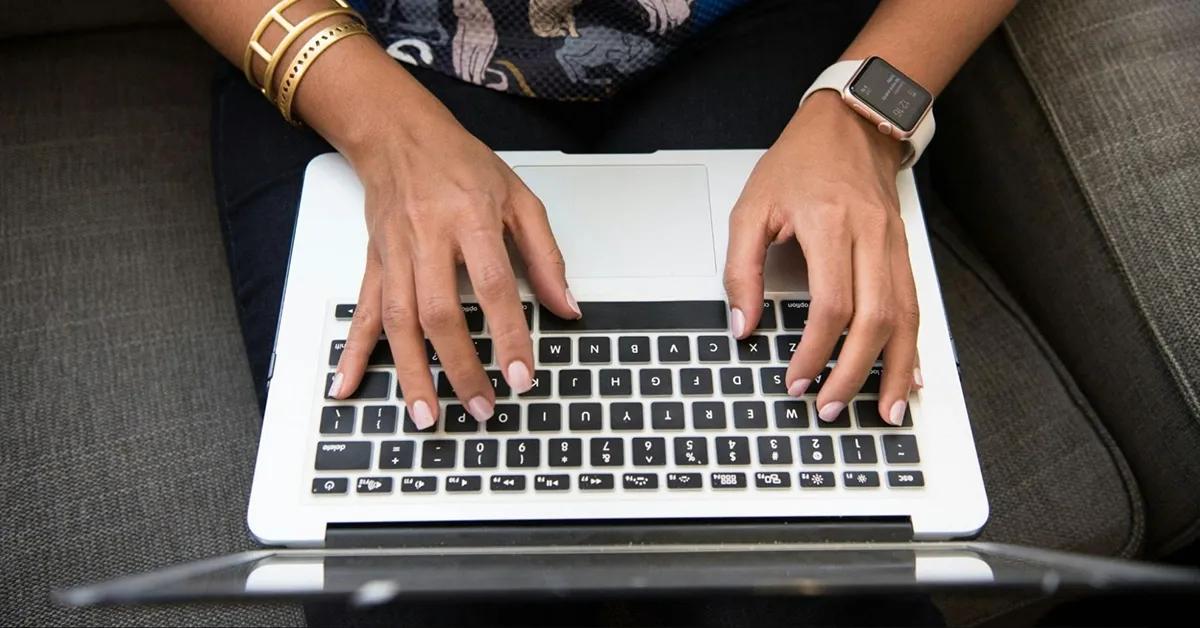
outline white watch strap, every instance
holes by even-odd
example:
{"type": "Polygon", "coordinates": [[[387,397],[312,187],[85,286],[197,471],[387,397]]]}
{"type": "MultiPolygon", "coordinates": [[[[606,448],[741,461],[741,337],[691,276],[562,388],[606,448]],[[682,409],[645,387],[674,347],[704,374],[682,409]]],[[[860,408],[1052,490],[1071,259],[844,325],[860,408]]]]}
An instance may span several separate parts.
{"type": "MultiPolygon", "coordinates": [[[[802,106],[805,101],[814,93],[821,90],[833,90],[841,93],[864,62],[863,60],[847,60],[834,63],[823,71],[803,95],[798,106],[802,106]]],[[[901,164],[901,168],[911,168],[919,159],[933,137],[936,126],[932,108],[918,124],[913,133],[905,142],[909,147],[908,155],[901,164]]]]}

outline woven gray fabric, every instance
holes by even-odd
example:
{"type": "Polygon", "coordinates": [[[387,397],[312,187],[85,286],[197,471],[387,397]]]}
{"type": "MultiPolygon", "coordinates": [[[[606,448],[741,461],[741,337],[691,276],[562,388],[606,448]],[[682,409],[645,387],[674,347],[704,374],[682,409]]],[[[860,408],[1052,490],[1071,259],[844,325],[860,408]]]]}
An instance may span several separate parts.
{"type": "Polygon", "coordinates": [[[167,4],[161,0],[105,0],[101,1],[61,0],[44,0],[34,3],[23,0],[0,0],[0,38],[16,36],[27,36],[142,24],[161,24],[179,20],[167,4]]]}
{"type": "Polygon", "coordinates": [[[977,244],[1050,341],[1125,452],[1148,504],[1148,551],[1159,556],[1195,538],[1200,530],[1200,503],[1193,488],[1200,482],[1200,425],[1194,391],[1200,376],[1200,339],[1193,333],[1200,302],[1196,290],[1200,237],[1196,199],[1200,193],[1200,114],[1181,94],[1196,94],[1200,69],[1200,4],[1149,1],[1072,3],[1044,0],[1024,4],[1008,26],[1025,62],[1025,74],[1002,39],[987,43],[942,97],[939,106],[939,138],[934,147],[935,183],[977,244]]]}
{"type": "Polygon", "coordinates": [[[201,42],[179,27],[166,29],[0,43],[0,229],[0,339],[6,348],[0,387],[0,423],[7,429],[0,464],[6,482],[0,494],[0,625],[297,625],[304,622],[299,607],[212,605],[81,611],[52,606],[47,594],[52,589],[250,548],[243,518],[257,437],[256,406],[239,338],[213,203],[208,155],[208,84],[211,59],[201,42]]]}

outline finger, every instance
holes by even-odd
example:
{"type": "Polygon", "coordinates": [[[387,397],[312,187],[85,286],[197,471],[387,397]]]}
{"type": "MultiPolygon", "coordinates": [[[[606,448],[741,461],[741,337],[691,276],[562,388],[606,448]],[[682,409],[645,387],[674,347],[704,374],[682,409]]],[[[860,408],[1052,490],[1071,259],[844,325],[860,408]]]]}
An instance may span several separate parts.
{"type": "Polygon", "coordinates": [[[381,328],[381,291],[379,259],[372,246],[368,246],[367,258],[358,298],[343,350],[339,358],[335,374],[327,394],[329,398],[342,399],[355,391],[360,383],[368,363],[369,357],[379,339],[381,328]]]}
{"type": "Polygon", "coordinates": [[[919,354],[915,355],[912,380],[913,390],[921,390],[924,386],[923,374],[920,365],[920,359],[919,354]]]}
{"type": "Polygon", "coordinates": [[[894,297],[893,293],[890,246],[886,231],[882,229],[878,234],[860,233],[856,238],[853,246],[854,312],[846,338],[836,364],[822,388],[817,399],[818,416],[825,421],[835,421],[851,399],[860,389],[891,335],[894,322],[894,297]]]}
{"type": "Polygon", "coordinates": [[[464,258],[474,291],[487,318],[489,330],[504,377],[512,389],[518,394],[526,392],[532,387],[532,344],[510,260],[506,251],[501,231],[497,229],[491,232],[481,232],[462,242],[464,258]]]}
{"type": "Polygon", "coordinates": [[[429,368],[419,317],[413,280],[413,270],[409,257],[403,254],[388,255],[382,285],[382,322],[394,359],[398,382],[413,423],[421,430],[431,427],[436,421],[440,409],[429,368]]]}
{"type": "Polygon", "coordinates": [[[565,262],[553,234],[545,209],[540,200],[521,183],[524,192],[516,194],[517,199],[513,203],[513,217],[509,227],[519,251],[525,263],[531,286],[540,303],[562,319],[577,319],[583,316],[567,282],[565,262]]]}
{"type": "Polygon", "coordinates": [[[852,244],[849,234],[843,230],[832,233],[810,233],[797,228],[797,236],[806,259],[811,300],[806,326],[800,341],[790,361],[785,380],[788,384],[788,393],[793,396],[801,396],[816,377],[825,367],[839,338],[849,323],[853,312],[852,244]]]}
{"type": "Polygon", "coordinates": [[[763,268],[767,250],[772,238],[761,215],[753,210],[751,205],[739,201],[731,213],[729,221],[729,237],[724,274],[724,284],[731,307],[730,326],[732,334],[737,338],[743,338],[756,328],[761,317],[763,293],[763,268]]]}
{"type": "Polygon", "coordinates": [[[893,234],[891,250],[891,273],[896,309],[895,326],[884,350],[883,361],[884,368],[880,389],[879,410],[881,418],[888,423],[898,426],[902,424],[910,392],[920,377],[919,368],[915,366],[917,361],[916,349],[920,315],[913,276],[908,256],[906,239],[902,227],[893,234]]]}
{"type": "Polygon", "coordinates": [[[439,360],[457,396],[476,420],[482,422],[490,418],[494,410],[494,390],[483,369],[467,329],[458,294],[456,266],[453,252],[443,249],[417,256],[412,264],[421,271],[413,274],[417,297],[418,315],[421,325],[439,355],[439,360]]]}

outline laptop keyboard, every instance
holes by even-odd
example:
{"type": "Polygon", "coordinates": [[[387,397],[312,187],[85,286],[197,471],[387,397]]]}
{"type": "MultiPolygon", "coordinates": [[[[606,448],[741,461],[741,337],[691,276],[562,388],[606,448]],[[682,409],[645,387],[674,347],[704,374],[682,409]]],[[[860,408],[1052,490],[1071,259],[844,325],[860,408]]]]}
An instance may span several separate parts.
{"type": "MultiPolygon", "coordinates": [[[[370,358],[368,374],[348,401],[324,400],[317,420],[311,493],[326,496],[440,494],[450,496],[486,493],[609,494],[696,491],[894,490],[924,487],[917,440],[910,413],[899,428],[881,421],[877,408],[881,369],[876,364],[860,393],[836,421],[825,424],[815,416],[815,397],[830,369],[824,369],[801,399],[788,397],[784,380],[787,363],[805,327],[809,302],[799,299],[768,299],[757,331],[738,342],[728,332],[724,301],[584,302],[582,320],[564,321],[529,302],[523,304],[533,337],[536,366],[533,389],[519,396],[512,393],[496,365],[484,315],[477,303],[462,305],[479,356],[496,390],[495,416],[480,425],[458,401],[430,343],[426,353],[441,403],[440,420],[430,429],[418,430],[405,410],[386,339],[380,341],[370,358]]],[[[328,323],[334,337],[328,348],[324,391],[329,387],[355,305],[334,304],[328,323]]],[[[840,341],[828,366],[836,362],[840,341]]]]}

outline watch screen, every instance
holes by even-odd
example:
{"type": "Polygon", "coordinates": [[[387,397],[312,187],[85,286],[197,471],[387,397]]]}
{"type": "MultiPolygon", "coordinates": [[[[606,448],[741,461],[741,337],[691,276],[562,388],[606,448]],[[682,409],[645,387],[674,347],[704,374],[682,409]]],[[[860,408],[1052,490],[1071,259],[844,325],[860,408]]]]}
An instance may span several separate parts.
{"type": "Polygon", "coordinates": [[[873,57],[866,64],[850,87],[850,92],[886,118],[894,125],[906,132],[912,131],[922,115],[933,99],[930,93],[888,63],[877,57],[873,57]]]}

